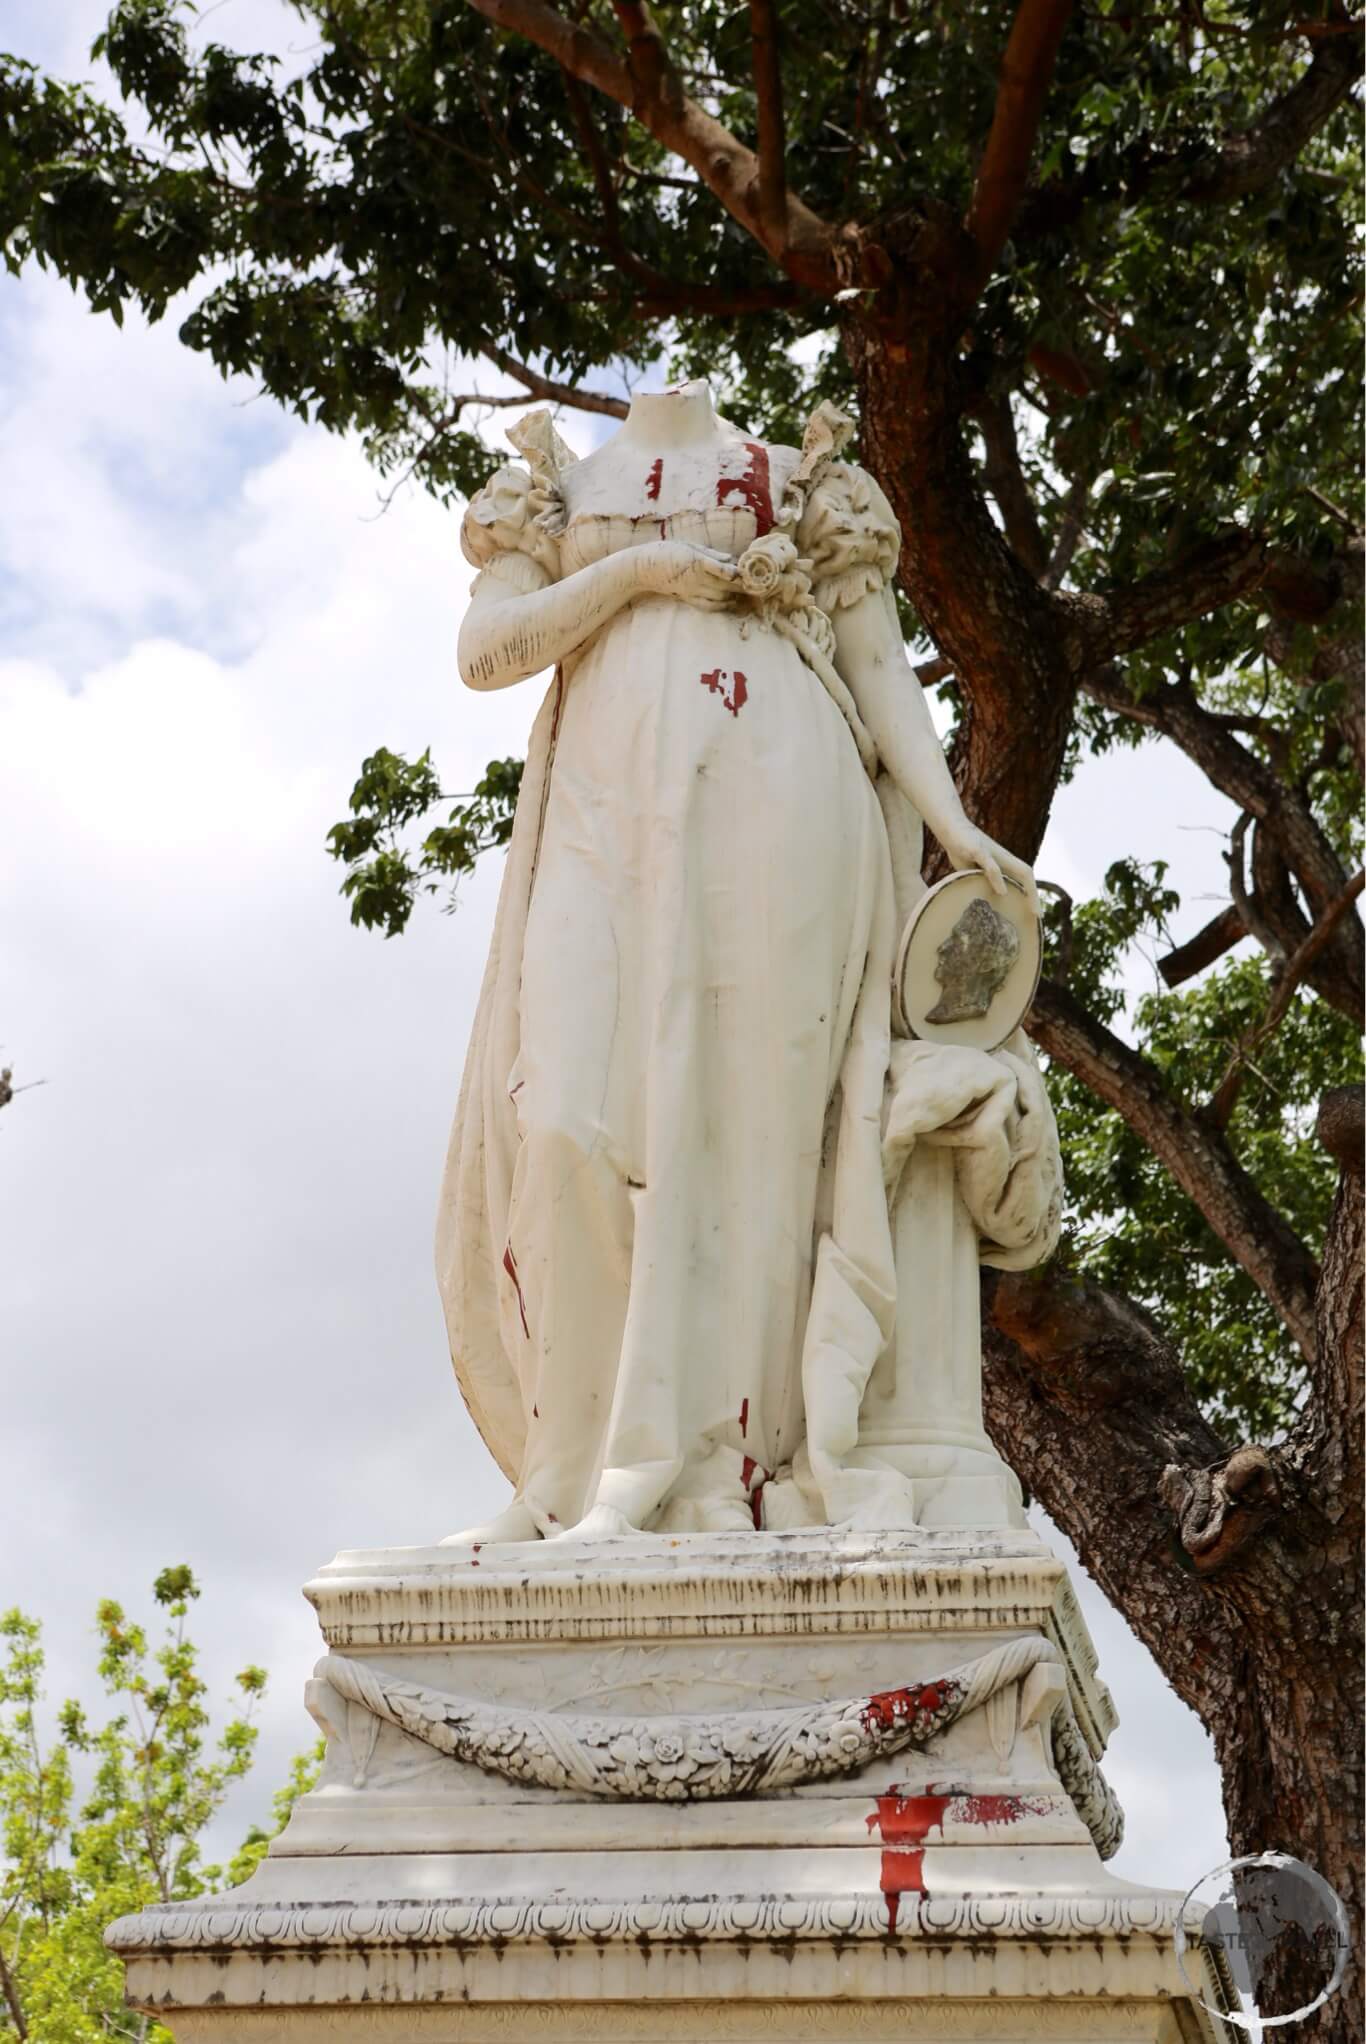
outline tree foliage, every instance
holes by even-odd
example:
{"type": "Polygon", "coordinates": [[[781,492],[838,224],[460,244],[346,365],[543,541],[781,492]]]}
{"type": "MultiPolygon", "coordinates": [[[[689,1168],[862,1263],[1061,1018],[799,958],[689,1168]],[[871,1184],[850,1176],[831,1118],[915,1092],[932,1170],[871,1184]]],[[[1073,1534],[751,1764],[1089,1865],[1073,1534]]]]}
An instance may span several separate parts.
{"type": "Polygon", "coordinates": [[[383,747],[365,760],[350,798],[351,815],[328,832],[328,851],[349,868],[340,891],[349,900],[352,925],[381,929],[388,938],[402,933],[420,896],[448,889],[448,907],[453,908],[459,879],[473,870],[481,853],[505,846],[510,837],[523,764],[513,759],[491,762],[470,796],[444,796],[428,748],[413,762],[383,747]],[[453,802],[445,822],[435,824],[415,847],[411,827],[443,800],[453,802]]]}
{"type": "MultiPolygon", "coordinates": [[[[227,1869],[203,1860],[205,1834],[229,1791],[251,1768],[257,1736],[252,1714],[267,1685],[265,1671],[250,1664],[236,1676],[237,1702],[216,1733],[186,1620],[200,1587],[184,1565],[163,1569],[152,1589],[165,1624],[157,1642],[112,1599],[97,1606],[98,1674],[112,1712],[98,1724],[76,1700],[62,1703],[50,1728],[43,1707],[44,1654],[40,1622],[14,1608],[0,1618],[0,2036],[40,2044],[93,2044],[113,2036],[170,2044],[170,2032],[124,2009],[122,1966],[103,1946],[103,1931],[114,1918],[154,1902],[184,1899],[248,1877],[272,1836],[255,1826],[227,1869]]],[[[316,1776],[319,1752],[298,1757],[274,1804],[277,1831],[316,1776]]]]}

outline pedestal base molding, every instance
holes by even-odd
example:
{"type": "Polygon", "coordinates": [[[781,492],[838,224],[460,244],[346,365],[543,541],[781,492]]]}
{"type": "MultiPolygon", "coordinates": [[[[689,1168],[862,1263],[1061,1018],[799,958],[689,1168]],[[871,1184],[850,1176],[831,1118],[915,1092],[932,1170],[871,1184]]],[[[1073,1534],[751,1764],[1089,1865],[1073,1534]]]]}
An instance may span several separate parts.
{"type": "Polygon", "coordinates": [[[228,1895],[152,1908],[112,1927],[134,2006],[155,2012],[183,2044],[305,2044],[346,2037],[378,2044],[491,2044],[497,2039],[850,2040],[1152,2039],[1154,2044],[1211,2044],[1218,2032],[1185,1983],[1173,1955],[1176,1896],[1115,1880],[1100,1862],[1117,1844],[1120,1816],[1097,1764],[1114,1713],[1061,1567],[1029,1533],[871,1536],[812,1532],[485,1549],[343,1555],[309,1587],[330,1650],[310,1686],[309,1706],[328,1734],[325,1773],[249,1883],[228,1895]]]}

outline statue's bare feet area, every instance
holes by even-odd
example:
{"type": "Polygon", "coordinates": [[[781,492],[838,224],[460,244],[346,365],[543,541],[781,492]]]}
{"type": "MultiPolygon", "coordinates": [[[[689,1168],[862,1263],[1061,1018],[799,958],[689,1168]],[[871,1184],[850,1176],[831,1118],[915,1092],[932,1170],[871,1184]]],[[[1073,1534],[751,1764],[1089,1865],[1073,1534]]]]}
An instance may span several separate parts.
{"type": "Polygon", "coordinates": [[[587,1540],[635,1534],[638,1530],[625,1515],[610,1506],[601,1504],[594,1506],[580,1521],[555,1537],[587,1540]]]}
{"type": "Polygon", "coordinates": [[[541,1536],[531,1511],[521,1499],[515,1499],[506,1509],[486,1524],[457,1532],[445,1537],[439,1545],[471,1549],[486,1545],[520,1543],[538,1540],[541,1536]]]}

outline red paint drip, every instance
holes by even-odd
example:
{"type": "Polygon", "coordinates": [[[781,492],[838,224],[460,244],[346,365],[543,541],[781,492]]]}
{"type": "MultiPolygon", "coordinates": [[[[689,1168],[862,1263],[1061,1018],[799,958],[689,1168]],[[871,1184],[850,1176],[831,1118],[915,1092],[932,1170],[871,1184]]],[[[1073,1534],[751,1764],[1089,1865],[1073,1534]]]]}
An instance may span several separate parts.
{"type": "Polygon", "coordinates": [[[719,669],[702,673],[699,678],[702,685],[721,699],[725,707],[733,717],[738,717],[739,712],[748,699],[747,679],[743,672],[736,670],[731,677],[733,688],[729,691],[723,686],[728,670],[719,669]]]}
{"type": "Polygon", "coordinates": [[[717,484],[717,505],[724,505],[728,497],[737,494],[756,517],[756,536],[762,537],[771,529],[774,521],[771,493],[770,467],[768,450],[762,443],[746,442],[746,448],[751,460],[747,469],[740,477],[720,477],[717,484]]]}
{"type": "Polygon", "coordinates": [[[743,1437],[747,1437],[747,1430],[749,1411],[749,1400],[747,1396],[742,1401],[739,1416],[739,1426],[743,1437]]]}
{"type": "Polygon", "coordinates": [[[533,1404],[533,1419],[539,1419],[539,1410],[538,1405],[533,1404]]]}
{"type": "Polygon", "coordinates": [[[662,479],[663,460],[662,456],[656,458],[649,472],[645,486],[645,494],[648,500],[656,501],[659,497],[662,479]]]}
{"type": "MultiPolygon", "coordinates": [[[[751,1514],[755,1531],[762,1530],[762,1494],[771,1473],[767,1471],[751,1456],[747,1454],[742,1459],[742,1486],[749,1495],[751,1514]]],[[[749,1401],[745,1401],[746,1409],[749,1401]]]]}
{"type": "Polygon", "coordinates": [[[894,1793],[877,1798],[877,1810],[866,1819],[870,1831],[876,1829],[884,1843],[880,1867],[880,1888],[885,1900],[889,1934],[896,1933],[901,1894],[926,1894],[923,1872],[924,1842],[932,1830],[942,1830],[945,1809],[954,1798],[946,1793],[905,1796],[894,1793]]]}
{"type": "Polygon", "coordinates": [[[516,1290],[524,1335],[529,1338],[530,1333],[528,1319],[514,1255],[509,1241],[505,1249],[503,1260],[503,1268],[511,1279],[516,1290]]]}

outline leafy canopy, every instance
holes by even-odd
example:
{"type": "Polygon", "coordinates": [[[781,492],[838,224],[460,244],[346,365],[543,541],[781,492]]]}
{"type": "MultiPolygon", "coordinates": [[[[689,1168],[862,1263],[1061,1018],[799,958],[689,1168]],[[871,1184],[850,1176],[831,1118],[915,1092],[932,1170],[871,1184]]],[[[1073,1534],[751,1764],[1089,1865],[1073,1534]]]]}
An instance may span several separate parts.
{"type": "MultiPolygon", "coordinates": [[[[113,1713],[97,1724],[82,1704],[68,1699],[55,1714],[55,1736],[49,1737],[43,1709],[44,1654],[40,1621],[14,1608],[0,1618],[0,2038],[28,2038],[31,2044],[97,2044],[112,2036],[171,2044],[170,2032],[124,2009],[122,1964],[103,1946],[103,1932],[113,1919],[156,1901],[180,1900],[247,1877],[264,1853],[269,1835],[255,1826],[228,1868],[203,1862],[203,1838],[229,1791],[251,1768],[257,1736],[252,1714],[267,1685],[264,1670],[249,1664],[235,1678],[240,1701],[216,1734],[186,1621],[200,1589],[187,1566],[164,1568],[152,1588],[164,1622],[158,1643],[112,1599],[97,1606],[98,1674],[113,1713]]],[[[277,1831],[316,1777],[321,1748],[295,1760],[288,1782],[274,1800],[277,1831]]]]}

